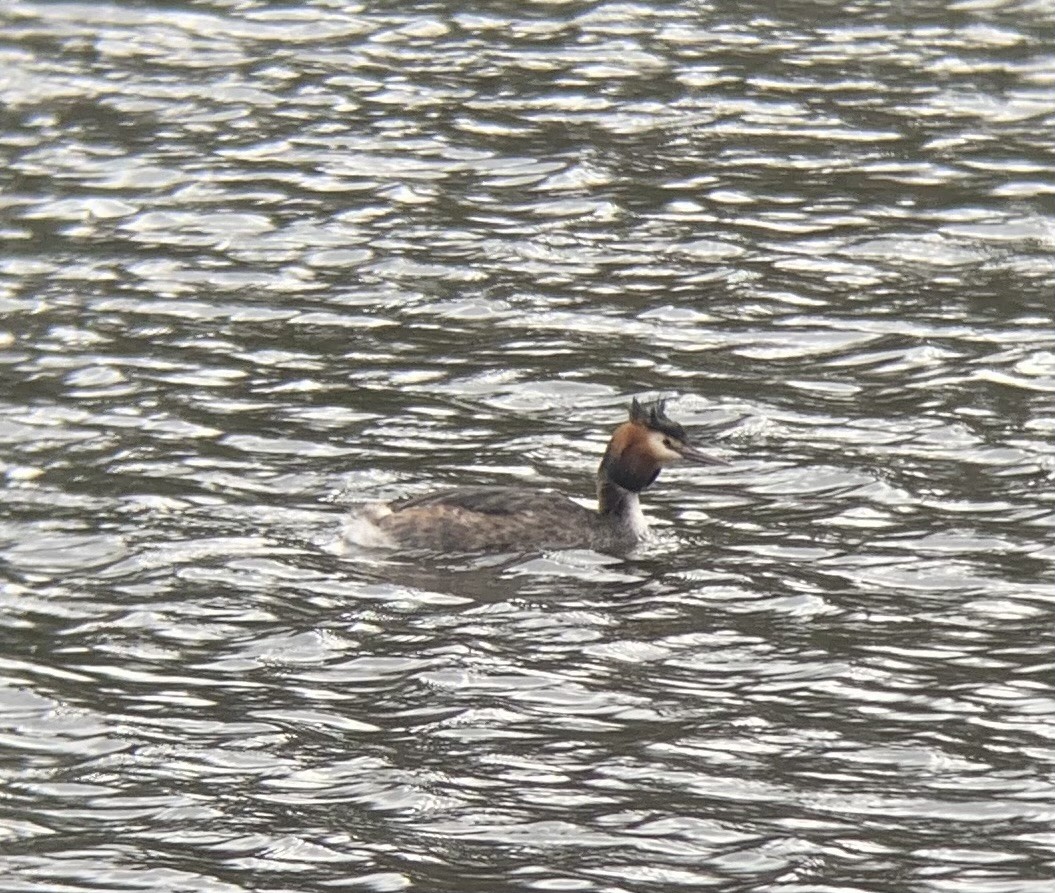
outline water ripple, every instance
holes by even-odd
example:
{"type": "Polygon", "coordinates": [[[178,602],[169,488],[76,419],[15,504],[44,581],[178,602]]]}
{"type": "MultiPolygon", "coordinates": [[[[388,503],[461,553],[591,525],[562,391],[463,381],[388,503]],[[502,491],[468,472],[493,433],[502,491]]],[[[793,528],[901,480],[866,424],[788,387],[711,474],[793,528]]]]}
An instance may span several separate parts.
{"type": "Polygon", "coordinates": [[[204,3],[153,5],[9,2],[2,10],[1,229],[0,565],[0,834],[5,890],[193,889],[556,890],[782,889],[1037,891],[1050,887],[1054,700],[1051,685],[1053,411],[1051,98],[1050,10],[1015,3],[815,8],[614,3],[485,9],[204,3]],[[349,505],[454,484],[539,484],[591,499],[590,474],[630,394],[670,393],[672,414],[716,440],[722,469],[669,472],[645,497],[658,536],[627,558],[584,552],[411,560],[335,547],[349,505]]]}

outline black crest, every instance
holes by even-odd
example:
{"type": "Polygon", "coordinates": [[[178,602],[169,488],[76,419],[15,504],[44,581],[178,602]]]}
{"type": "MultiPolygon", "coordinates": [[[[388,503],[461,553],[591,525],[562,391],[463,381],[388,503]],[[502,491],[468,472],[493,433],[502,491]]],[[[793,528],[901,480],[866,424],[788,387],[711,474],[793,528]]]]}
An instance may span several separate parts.
{"type": "Polygon", "coordinates": [[[630,421],[647,427],[682,441],[686,440],[686,432],[680,424],[670,419],[665,412],[665,399],[659,399],[642,403],[635,398],[631,402],[629,415],[630,421]]]}

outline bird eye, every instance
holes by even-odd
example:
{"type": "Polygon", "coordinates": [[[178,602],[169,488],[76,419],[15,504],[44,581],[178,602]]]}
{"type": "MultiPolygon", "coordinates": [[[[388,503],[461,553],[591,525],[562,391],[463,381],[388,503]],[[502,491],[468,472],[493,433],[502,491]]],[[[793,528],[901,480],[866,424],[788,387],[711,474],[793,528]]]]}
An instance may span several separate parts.
{"type": "Polygon", "coordinates": [[[671,438],[665,437],[663,440],[663,445],[669,449],[675,449],[675,445],[671,438]]]}

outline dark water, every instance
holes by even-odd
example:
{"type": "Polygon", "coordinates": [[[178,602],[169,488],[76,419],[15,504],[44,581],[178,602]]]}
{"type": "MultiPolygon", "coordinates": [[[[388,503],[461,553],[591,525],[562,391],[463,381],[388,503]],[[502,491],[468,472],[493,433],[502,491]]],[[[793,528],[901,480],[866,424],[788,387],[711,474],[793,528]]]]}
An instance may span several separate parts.
{"type": "Polygon", "coordinates": [[[0,10],[0,472],[0,680],[0,875],[4,891],[594,891],[846,891],[1024,893],[1049,889],[1055,869],[1055,686],[1053,680],[1055,401],[1055,15],[1049,3],[753,4],[748,3],[276,4],[4,3],[0,10]],[[585,495],[607,433],[639,394],[666,394],[689,427],[730,426],[717,443],[727,468],[667,473],[646,502],[659,537],[625,560],[581,551],[487,561],[390,562],[332,548],[349,505],[452,483],[530,483],[585,495]]]}

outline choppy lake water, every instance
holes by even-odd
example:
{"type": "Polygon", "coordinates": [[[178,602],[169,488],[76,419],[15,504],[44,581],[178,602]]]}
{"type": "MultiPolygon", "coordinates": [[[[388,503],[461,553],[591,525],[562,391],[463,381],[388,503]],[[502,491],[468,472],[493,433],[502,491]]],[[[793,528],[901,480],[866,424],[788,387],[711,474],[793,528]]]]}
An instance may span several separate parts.
{"type": "Polygon", "coordinates": [[[0,6],[0,473],[0,873],[5,891],[669,891],[674,890],[1040,893],[1055,874],[1055,686],[1053,682],[1055,406],[1055,15],[1049,3],[548,3],[502,4],[14,3],[0,6]],[[645,501],[658,537],[624,559],[587,552],[415,561],[333,549],[332,538],[352,505],[449,484],[522,483],[590,496],[593,469],[630,396],[658,394],[691,429],[712,430],[726,468],[667,473],[645,501]]]}

